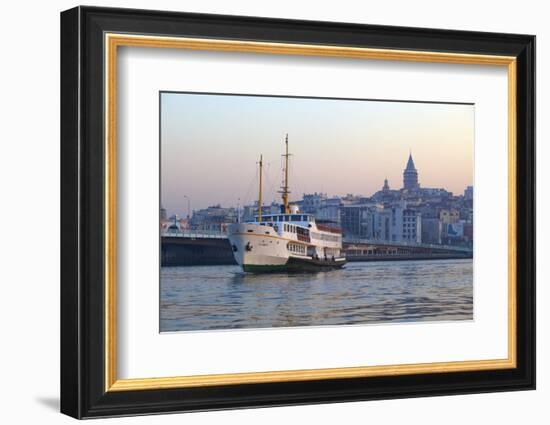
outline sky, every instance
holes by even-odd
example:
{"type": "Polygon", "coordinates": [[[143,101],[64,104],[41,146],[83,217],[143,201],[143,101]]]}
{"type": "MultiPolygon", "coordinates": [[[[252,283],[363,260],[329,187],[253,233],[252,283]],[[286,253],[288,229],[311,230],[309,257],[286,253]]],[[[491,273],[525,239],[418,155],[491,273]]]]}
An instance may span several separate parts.
{"type": "Polygon", "coordinates": [[[473,181],[474,105],[331,99],[174,93],[161,93],[161,205],[171,214],[187,215],[188,203],[193,211],[217,204],[227,207],[254,203],[258,195],[258,159],[263,154],[264,170],[264,204],[281,200],[278,191],[282,181],[282,158],[285,136],[288,132],[291,157],[289,184],[291,192],[290,200],[300,200],[304,193],[323,192],[330,196],[352,194],[370,196],[381,188],[386,177],[392,190],[402,188],[402,174],[411,151],[418,172],[420,187],[438,187],[460,195],[473,181]]]}

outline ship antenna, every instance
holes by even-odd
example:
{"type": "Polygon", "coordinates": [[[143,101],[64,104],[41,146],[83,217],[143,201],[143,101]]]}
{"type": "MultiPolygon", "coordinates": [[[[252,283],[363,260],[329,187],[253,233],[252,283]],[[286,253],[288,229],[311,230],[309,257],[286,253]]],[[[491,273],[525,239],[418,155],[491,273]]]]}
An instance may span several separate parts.
{"type": "Polygon", "coordinates": [[[259,168],[259,186],[258,207],[258,222],[262,222],[262,170],[263,164],[262,155],[260,155],[259,168]]]}
{"type": "Polygon", "coordinates": [[[285,164],[284,183],[281,189],[282,197],[284,208],[284,214],[289,214],[290,213],[288,200],[289,190],[288,182],[289,160],[290,155],[288,151],[288,132],[285,139],[285,154],[283,155],[285,158],[285,164]]]}

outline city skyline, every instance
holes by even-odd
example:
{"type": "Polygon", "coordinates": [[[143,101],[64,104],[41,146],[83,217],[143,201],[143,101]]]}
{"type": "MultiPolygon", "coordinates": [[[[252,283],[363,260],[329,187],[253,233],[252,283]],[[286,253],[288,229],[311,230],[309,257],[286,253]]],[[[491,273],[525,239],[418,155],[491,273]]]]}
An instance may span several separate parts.
{"type": "Polygon", "coordinates": [[[161,93],[161,205],[171,214],[187,215],[188,208],[195,211],[218,203],[227,208],[252,204],[257,198],[258,159],[261,153],[264,159],[264,204],[280,201],[279,189],[282,172],[281,160],[285,134],[289,133],[290,151],[293,155],[290,171],[291,200],[300,200],[305,193],[325,193],[330,197],[351,194],[369,197],[382,188],[386,178],[391,189],[403,188],[403,173],[411,152],[419,174],[420,187],[442,188],[461,195],[467,187],[473,185],[474,105],[325,99],[161,93]]]}

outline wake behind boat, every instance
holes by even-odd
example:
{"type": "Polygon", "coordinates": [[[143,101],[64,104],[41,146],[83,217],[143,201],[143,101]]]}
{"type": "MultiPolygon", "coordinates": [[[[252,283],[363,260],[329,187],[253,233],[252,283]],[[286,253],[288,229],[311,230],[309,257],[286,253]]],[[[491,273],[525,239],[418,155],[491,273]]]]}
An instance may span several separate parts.
{"type": "Polygon", "coordinates": [[[281,212],[277,214],[262,215],[262,156],[260,160],[258,212],[253,221],[231,224],[228,229],[228,235],[235,259],[245,272],[273,272],[282,271],[293,272],[330,270],[340,268],[347,262],[342,253],[342,234],[339,228],[317,223],[313,215],[301,213],[296,205],[289,205],[288,166],[288,134],[285,140],[286,153],[282,156],[285,157],[284,183],[281,189],[282,199],[281,212]]]}

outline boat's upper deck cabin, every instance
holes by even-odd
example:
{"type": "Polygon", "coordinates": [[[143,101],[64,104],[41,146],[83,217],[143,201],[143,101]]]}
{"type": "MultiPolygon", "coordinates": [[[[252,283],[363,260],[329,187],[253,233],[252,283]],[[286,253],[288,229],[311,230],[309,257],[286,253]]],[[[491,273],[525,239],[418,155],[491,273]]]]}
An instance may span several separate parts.
{"type": "MultiPolygon", "coordinates": [[[[282,222],[305,223],[309,224],[315,222],[315,216],[307,214],[303,214],[297,213],[299,214],[270,214],[266,215],[262,214],[262,222],[270,222],[275,223],[282,222]]],[[[258,222],[258,216],[255,216],[255,221],[258,222]]]]}

